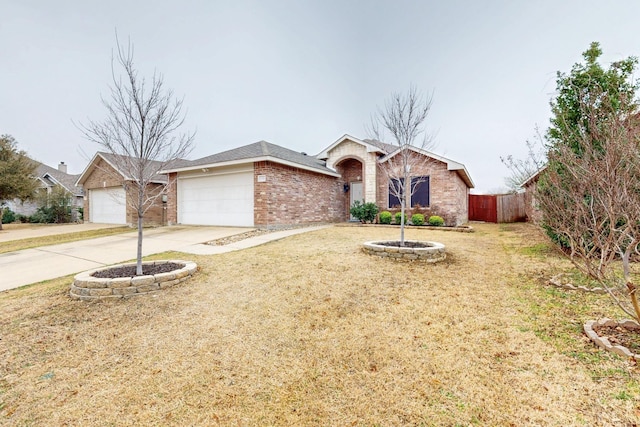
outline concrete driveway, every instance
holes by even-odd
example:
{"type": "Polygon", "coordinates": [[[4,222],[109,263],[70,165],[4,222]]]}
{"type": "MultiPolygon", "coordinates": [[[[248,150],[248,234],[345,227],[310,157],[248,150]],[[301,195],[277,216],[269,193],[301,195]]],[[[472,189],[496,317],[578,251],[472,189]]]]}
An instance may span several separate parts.
{"type": "MultiPolygon", "coordinates": [[[[0,291],[55,278],[103,266],[135,259],[137,247],[137,231],[128,233],[73,242],[7,253],[0,255],[0,291]]],[[[180,251],[193,252],[201,243],[253,230],[249,228],[212,227],[195,227],[176,226],[145,230],[143,241],[143,255],[146,256],[167,251],[180,251]]]]}

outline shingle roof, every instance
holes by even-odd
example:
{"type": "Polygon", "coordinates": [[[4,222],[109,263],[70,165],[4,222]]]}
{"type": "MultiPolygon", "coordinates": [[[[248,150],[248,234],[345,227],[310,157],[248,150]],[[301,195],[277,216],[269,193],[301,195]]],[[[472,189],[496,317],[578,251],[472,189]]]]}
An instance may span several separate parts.
{"type": "Polygon", "coordinates": [[[388,154],[398,149],[398,146],[396,145],[385,143],[378,140],[370,139],[364,139],[363,141],[367,143],[375,146],[386,152],[386,154],[388,154]]]}
{"type": "MultiPolygon", "coordinates": [[[[46,179],[46,176],[50,176],[54,180],[65,188],[70,192],[76,196],[83,196],[83,188],[75,185],[79,175],[68,174],[57,169],[38,162],[36,172],[41,179],[46,179]]],[[[51,182],[51,180],[49,179],[46,181],[51,182]]]]}
{"type": "Polygon", "coordinates": [[[295,151],[264,141],[254,143],[212,155],[195,160],[173,165],[173,168],[185,168],[202,166],[248,159],[269,157],[304,166],[333,174],[336,172],[326,167],[326,162],[313,156],[309,156],[303,153],[295,151]]]}

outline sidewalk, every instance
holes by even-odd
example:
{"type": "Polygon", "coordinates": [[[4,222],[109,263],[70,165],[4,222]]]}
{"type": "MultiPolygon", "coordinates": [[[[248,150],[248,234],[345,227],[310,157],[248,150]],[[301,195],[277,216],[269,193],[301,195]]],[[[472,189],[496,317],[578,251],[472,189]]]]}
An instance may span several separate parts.
{"type": "MultiPolygon", "coordinates": [[[[136,259],[137,233],[134,232],[74,242],[0,254],[0,270],[2,274],[0,281],[0,291],[7,290],[26,285],[56,278],[104,266],[136,259]]],[[[205,245],[206,242],[243,233],[253,229],[225,227],[187,227],[180,226],[146,230],[143,240],[143,256],[169,251],[174,251],[199,255],[212,255],[235,251],[263,244],[297,234],[318,230],[330,226],[319,226],[278,231],[257,236],[223,246],[205,245]]]]}

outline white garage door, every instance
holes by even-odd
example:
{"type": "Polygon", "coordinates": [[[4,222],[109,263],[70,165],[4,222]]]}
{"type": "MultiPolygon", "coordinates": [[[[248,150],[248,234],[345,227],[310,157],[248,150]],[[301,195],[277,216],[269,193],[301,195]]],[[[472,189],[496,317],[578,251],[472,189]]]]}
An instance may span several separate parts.
{"type": "Polygon", "coordinates": [[[179,177],[177,190],[178,202],[178,222],[182,224],[201,225],[254,226],[254,217],[253,212],[254,206],[253,171],[245,171],[198,177],[179,177]]]}
{"type": "Polygon", "coordinates": [[[90,222],[94,223],[117,224],[126,224],[126,203],[125,192],[122,187],[109,187],[111,188],[93,189],[89,190],[90,214],[90,222]]]}

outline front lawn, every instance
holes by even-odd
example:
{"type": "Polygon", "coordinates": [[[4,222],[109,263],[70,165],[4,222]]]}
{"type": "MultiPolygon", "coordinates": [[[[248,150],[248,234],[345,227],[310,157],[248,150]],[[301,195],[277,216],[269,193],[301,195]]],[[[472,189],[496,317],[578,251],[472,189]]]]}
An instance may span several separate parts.
{"type": "Polygon", "coordinates": [[[343,425],[506,426],[541,425],[563,426],[632,425],[640,419],[640,385],[638,368],[628,361],[597,349],[581,332],[582,322],[593,318],[621,316],[606,296],[564,291],[544,285],[545,279],[569,267],[529,224],[495,225],[476,224],[474,234],[408,228],[407,238],[439,241],[447,246],[448,259],[440,264],[399,263],[366,255],[359,249],[362,241],[398,238],[397,229],[366,227],[334,227],[245,250],[206,258],[170,252],[153,258],[189,258],[203,268],[192,280],[151,297],[96,303],[73,301],[67,296],[71,277],[0,293],[0,425],[242,425],[343,425]]]}

